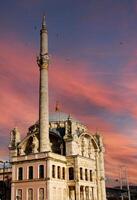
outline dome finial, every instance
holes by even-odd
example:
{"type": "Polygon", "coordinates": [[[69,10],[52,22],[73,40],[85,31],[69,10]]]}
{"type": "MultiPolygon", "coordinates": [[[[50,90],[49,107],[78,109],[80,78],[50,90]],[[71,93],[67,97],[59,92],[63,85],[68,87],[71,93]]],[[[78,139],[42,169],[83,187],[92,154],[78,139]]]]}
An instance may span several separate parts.
{"type": "Polygon", "coordinates": [[[60,110],[59,101],[56,101],[55,112],[59,112],[60,110]]]}

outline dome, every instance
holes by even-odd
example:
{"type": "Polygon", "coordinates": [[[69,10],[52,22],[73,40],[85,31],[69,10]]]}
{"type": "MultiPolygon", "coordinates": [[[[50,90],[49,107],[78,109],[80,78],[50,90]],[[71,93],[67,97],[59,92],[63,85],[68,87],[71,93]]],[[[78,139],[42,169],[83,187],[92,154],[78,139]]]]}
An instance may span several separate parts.
{"type": "Polygon", "coordinates": [[[51,130],[50,133],[52,135],[54,135],[60,138],[62,138],[60,132],[56,130],[58,129],[55,128],[51,130]]]}
{"type": "Polygon", "coordinates": [[[50,113],[49,116],[49,121],[66,121],[68,118],[69,116],[70,115],[62,112],[52,112],[54,113],[50,113]]]}
{"type": "Polygon", "coordinates": [[[72,117],[71,115],[66,113],[60,112],[53,112],[49,114],[49,120],[50,122],[54,121],[52,122],[56,121],[54,122],[58,121],[56,122],[60,121],[64,121],[68,120],[69,116],[71,120],[71,121],[75,121],[79,122],[79,121],[73,118],[72,117]]]}

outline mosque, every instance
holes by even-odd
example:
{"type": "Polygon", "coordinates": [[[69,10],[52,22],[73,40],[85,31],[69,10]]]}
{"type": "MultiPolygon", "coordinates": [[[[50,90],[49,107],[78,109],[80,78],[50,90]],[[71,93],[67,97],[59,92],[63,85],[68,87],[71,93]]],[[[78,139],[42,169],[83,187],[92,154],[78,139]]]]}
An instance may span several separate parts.
{"type": "MultiPolygon", "coordinates": [[[[37,62],[40,71],[39,108],[39,120],[34,124],[29,127],[26,136],[21,141],[19,131],[15,127],[11,132],[10,137],[9,152],[11,167],[12,168],[6,169],[4,173],[11,175],[11,200],[106,200],[104,163],[104,148],[101,136],[96,133],[92,134],[84,124],[65,113],[60,112],[57,107],[55,112],[49,115],[49,108],[48,103],[49,99],[48,92],[48,69],[49,65],[48,46],[48,35],[45,17],[43,17],[42,26],[40,33],[40,53],[37,62]]],[[[1,180],[3,175],[0,170],[0,178],[1,180]]]]}

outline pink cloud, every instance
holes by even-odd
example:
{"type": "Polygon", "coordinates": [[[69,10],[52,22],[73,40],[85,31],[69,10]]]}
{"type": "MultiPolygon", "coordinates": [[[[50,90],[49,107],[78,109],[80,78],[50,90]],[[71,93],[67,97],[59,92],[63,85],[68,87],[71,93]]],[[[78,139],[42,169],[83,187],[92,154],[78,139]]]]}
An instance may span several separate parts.
{"type": "Polygon", "coordinates": [[[94,73],[92,77],[92,72],[90,72],[86,71],[87,65],[86,63],[76,62],[68,63],[58,58],[54,58],[56,59],[51,62],[53,62],[51,67],[51,83],[50,81],[51,86],[65,93],[67,93],[74,97],[77,96],[82,96],[92,102],[99,106],[101,106],[114,112],[118,111],[119,113],[119,110],[123,109],[122,100],[119,95],[119,97],[118,98],[117,92],[112,89],[111,86],[105,85],[104,83],[97,81],[95,75],[94,77],[94,73]]]}
{"type": "Polygon", "coordinates": [[[1,103],[0,109],[0,113],[4,113],[0,117],[1,126],[9,127],[12,128],[12,126],[16,126],[22,124],[23,126],[25,125],[29,125],[31,122],[36,120],[36,112],[38,111],[35,104],[34,96],[29,97],[29,90],[27,94],[25,90],[26,90],[30,87],[30,91],[31,95],[32,93],[36,94],[38,89],[36,87],[35,91],[34,88],[38,82],[38,70],[34,59],[34,55],[31,55],[35,52],[31,53],[33,49],[30,49],[21,43],[18,42],[14,40],[9,43],[4,41],[1,41],[1,47],[0,54],[1,60],[2,62],[0,63],[1,71],[0,88],[1,92],[0,105],[1,103]],[[23,88],[24,85],[27,88],[23,88]],[[34,90],[33,93],[31,89],[34,90]],[[23,85],[22,87],[20,86],[23,85]]]}
{"type": "MultiPolygon", "coordinates": [[[[9,42],[1,41],[0,58],[1,63],[0,64],[1,71],[0,86],[1,93],[0,100],[0,113],[3,113],[0,117],[0,127],[6,130],[7,138],[9,138],[9,130],[17,125],[20,129],[22,134],[24,135],[28,127],[38,119],[38,88],[39,70],[36,63],[35,52],[31,46],[30,48],[15,40],[9,42]]],[[[86,99],[97,106],[102,107],[113,113],[123,112],[128,110],[132,115],[135,115],[137,111],[135,98],[136,88],[128,83],[126,86],[124,78],[121,80],[120,84],[124,84],[124,87],[126,87],[127,91],[132,91],[131,99],[127,98],[121,94],[119,90],[117,91],[113,89],[111,85],[107,85],[102,82],[97,80],[95,74],[89,73],[87,70],[88,63],[76,61],[65,62],[63,58],[53,56],[49,69],[50,81],[50,91],[55,93],[55,97],[66,95],[73,99],[77,99],[79,101],[86,99]]],[[[115,125],[108,123],[107,120],[97,116],[83,116],[79,113],[79,117],[82,121],[86,122],[93,132],[93,134],[96,130],[96,126],[103,133],[106,149],[106,171],[108,175],[114,175],[111,169],[113,164],[116,168],[126,162],[120,157],[128,158],[129,160],[128,166],[130,175],[134,177],[136,173],[132,165],[137,161],[133,158],[136,154],[136,147],[132,145],[135,137],[126,136],[122,133],[115,131],[115,125]]],[[[64,109],[70,113],[73,112],[73,106],[69,102],[65,102],[64,109]]],[[[3,158],[6,154],[5,150],[0,152],[0,156],[3,158]]]]}

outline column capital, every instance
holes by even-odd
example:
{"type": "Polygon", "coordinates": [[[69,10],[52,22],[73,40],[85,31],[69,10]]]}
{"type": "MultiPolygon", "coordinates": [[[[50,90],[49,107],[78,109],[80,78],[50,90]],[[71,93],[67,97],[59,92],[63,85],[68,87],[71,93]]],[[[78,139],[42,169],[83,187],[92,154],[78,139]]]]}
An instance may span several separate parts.
{"type": "Polygon", "coordinates": [[[46,55],[41,55],[37,57],[37,63],[40,69],[48,69],[49,63],[49,58],[48,54],[44,54],[46,55]]]}

